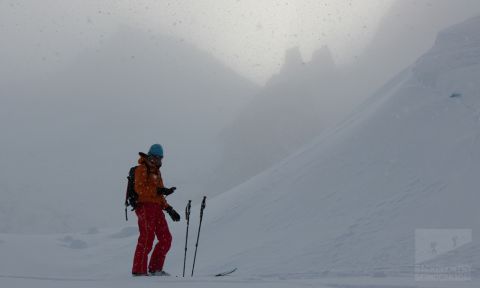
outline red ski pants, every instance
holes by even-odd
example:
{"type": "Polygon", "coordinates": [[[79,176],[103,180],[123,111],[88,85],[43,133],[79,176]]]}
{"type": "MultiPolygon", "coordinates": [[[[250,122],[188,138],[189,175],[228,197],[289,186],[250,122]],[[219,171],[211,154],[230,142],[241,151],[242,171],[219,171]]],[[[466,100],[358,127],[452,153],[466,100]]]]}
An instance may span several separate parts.
{"type": "Polygon", "coordinates": [[[133,264],[132,273],[136,273],[143,274],[147,273],[147,268],[148,256],[152,248],[155,237],[159,240],[154,249],[148,264],[148,272],[162,271],[166,255],[170,248],[172,239],[164,214],[159,204],[151,203],[139,203],[135,210],[138,220],[139,231],[140,233],[135,251],[133,264]]]}

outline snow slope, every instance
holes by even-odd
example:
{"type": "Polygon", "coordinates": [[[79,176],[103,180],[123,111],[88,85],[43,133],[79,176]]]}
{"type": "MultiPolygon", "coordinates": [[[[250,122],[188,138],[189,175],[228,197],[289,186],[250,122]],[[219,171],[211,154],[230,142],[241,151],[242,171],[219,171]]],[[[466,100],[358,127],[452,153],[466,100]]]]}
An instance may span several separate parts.
{"type": "Polygon", "coordinates": [[[474,242],[464,248],[471,252],[463,261],[475,270],[479,263],[476,235],[479,230],[479,203],[480,139],[480,16],[440,32],[433,48],[408,69],[391,81],[342,124],[287,160],[236,188],[213,199],[207,208],[204,234],[208,237],[202,244],[202,257],[208,257],[210,265],[204,265],[202,271],[216,271],[224,265],[239,267],[240,273],[269,275],[287,273],[311,273],[322,275],[330,273],[357,274],[412,272],[415,261],[415,230],[428,228],[443,229],[472,229],[474,242]]]}

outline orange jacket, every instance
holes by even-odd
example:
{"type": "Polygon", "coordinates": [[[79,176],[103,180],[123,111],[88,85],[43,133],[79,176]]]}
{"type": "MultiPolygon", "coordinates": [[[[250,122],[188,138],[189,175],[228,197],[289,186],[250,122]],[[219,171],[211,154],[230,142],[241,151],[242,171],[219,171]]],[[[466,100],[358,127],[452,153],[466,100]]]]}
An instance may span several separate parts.
{"type": "Polygon", "coordinates": [[[138,161],[139,164],[135,170],[135,190],[139,196],[138,201],[140,203],[155,203],[160,204],[162,209],[166,209],[169,205],[163,195],[157,195],[157,188],[164,188],[163,181],[159,169],[154,169],[153,171],[149,171],[145,163],[146,160],[142,155],[138,161]]]}

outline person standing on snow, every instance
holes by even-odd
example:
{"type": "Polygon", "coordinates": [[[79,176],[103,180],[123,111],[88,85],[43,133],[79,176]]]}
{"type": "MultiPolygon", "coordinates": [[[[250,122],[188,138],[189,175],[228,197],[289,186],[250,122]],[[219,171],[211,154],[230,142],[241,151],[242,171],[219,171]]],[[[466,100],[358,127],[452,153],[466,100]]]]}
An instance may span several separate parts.
{"type": "Polygon", "coordinates": [[[172,194],[176,188],[165,188],[159,169],[162,165],[163,153],[163,147],[159,144],[153,144],[147,154],[140,152],[140,158],[136,167],[134,176],[135,184],[134,188],[138,196],[137,204],[135,211],[138,218],[138,225],[140,234],[138,240],[134,256],[132,272],[132,276],[147,276],[148,274],[162,276],[170,276],[163,269],[165,259],[166,255],[170,248],[172,239],[165,217],[163,210],[168,213],[172,220],[176,222],[180,220],[180,216],[166,201],[165,196],[172,194]],[[155,235],[158,240],[148,263],[148,256],[152,248],[155,235]]]}

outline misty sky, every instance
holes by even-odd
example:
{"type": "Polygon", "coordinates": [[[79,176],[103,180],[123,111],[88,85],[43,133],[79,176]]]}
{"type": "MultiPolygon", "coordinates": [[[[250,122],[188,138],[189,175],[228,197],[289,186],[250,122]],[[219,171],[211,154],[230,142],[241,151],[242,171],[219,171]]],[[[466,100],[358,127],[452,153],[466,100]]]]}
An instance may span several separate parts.
{"type": "Polygon", "coordinates": [[[327,44],[332,48],[334,56],[340,61],[347,60],[367,43],[375,31],[380,18],[393,1],[389,0],[354,1],[350,0],[282,0],[248,0],[244,1],[236,0],[219,1],[213,0],[199,1],[192,0],[188,1],[142,1],[128,2],[125,6],[139,24],[184,38],[209,51],[247,77],[262,82],[280,69],[283,63],[285,50],[298,45],[306,61],[315,50],[327,44]]]}
{"type": "Polygon", "coordinates": [[[30,71],[35,72],[34,66],[39,66],[43,69],[50,69],[67,64],[72,57],[87,49],[101,49],[106,37],[121,25],[133,25],[147,30],[151,33],[161,33],[178,37],[179,41],[188,41],[209,52],[241,74],[258,83],[262,83],[279,70],[283,62],[285,50],[295,46],[299,46],[303,57],[307,62],[314,50],[328,43],[337,62],[347,61],[366,45],[376,30],[377,23],[393,1],[387,0],[356,1],[350,0],[286,0],[282,1],[272,0],[232,0],[218,1],[214,0],[154,1],[150,0],[132,1],[121,0],[117,1],[61,1],[55,0],[33,1],[26,0],[12,1],[0,1],[0,32],[3,38],[4,52],[0,57],[13,63],[9,69],[20,74],[30,71]]]}

